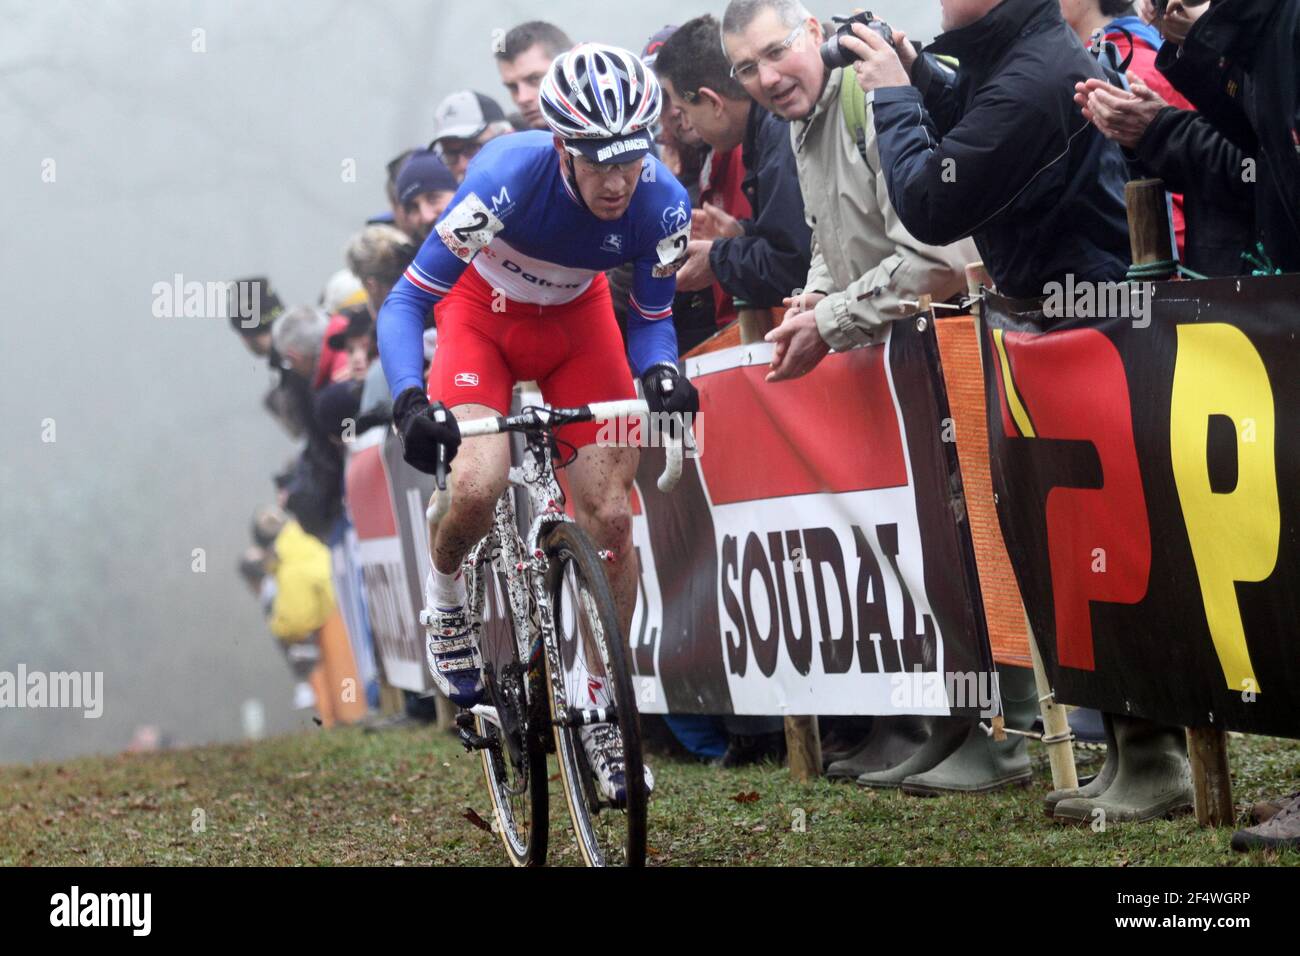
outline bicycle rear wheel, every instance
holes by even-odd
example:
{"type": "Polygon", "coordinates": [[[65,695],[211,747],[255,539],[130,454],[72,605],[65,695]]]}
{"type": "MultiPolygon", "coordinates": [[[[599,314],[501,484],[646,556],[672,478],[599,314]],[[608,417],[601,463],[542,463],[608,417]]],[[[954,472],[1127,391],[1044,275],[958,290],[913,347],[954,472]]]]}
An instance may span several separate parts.
{"type": "Polygon", "coordinates": [[[589,538],[572,522],[557,523],[545,541],[548,562],[546,588],[550,601],[562,673],[556,675],[551,653],[545,655],[557,756],[564,790],[579,848],[585,862],[591,866],[643,866],[645,859],[648,793],[645,785],[639,721],[626,654],[626,644],[603,565],[589,538]],[[593,707],[588,696],[587,673],[603,673],[613,712],[612,724],[621,738],[626,782],[624,803],[612,804],[599,793],[576,726],[562,726],[555,696],[561,693],[566,707],[575,710],[593,707]],[[583,653],[588,655],[585,668],[574,664],[583,653]]]}
{"type": "Polygon", "coordinates": [[[500,834],[511,863],[517,866],[545,865],[548,831],[548,785],[545,746],[546,709],[541,701],[544,690],[539,679],[529,692],[529,662],[520,660],[513,616],[509,607],[507,586],[486,556],[473,565],[467,577],[468,594],[475,595],[481,585],[485,601],[474,619],[482,622],[480,645],[484,660],[485,702],[496,708],[499,724],[479,715],[475,719],[476,732],[489,743],[481,752],[485,778],[493,804],[492,829],[500,834]]]}

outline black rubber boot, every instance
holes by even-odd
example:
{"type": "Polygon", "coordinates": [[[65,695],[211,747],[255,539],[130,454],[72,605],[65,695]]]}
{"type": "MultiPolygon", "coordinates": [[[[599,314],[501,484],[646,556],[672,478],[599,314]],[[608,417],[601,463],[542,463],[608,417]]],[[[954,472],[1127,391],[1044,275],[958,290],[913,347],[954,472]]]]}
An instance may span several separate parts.
{"type": "Polygon", "coordinates": [[[1052,790],[1044,797],[1044,808],[1047,815],[1052,818],[1057,805],[1061,800],[1075,798],[1093,798],[1104,792],[1114,779],[1118,764],[1118,747],[1110,714],[1102,713],[1102,720],[1106,743],[1106,751],[1103,765],[1092,781],[1080,787],[1065,789],[1052,790]]]}
{"type": "Polygon", "coordinates": [[[855,780],[863,774],[887,770],[898,765],[914,753],[926,740],[929,728],[924,717],[904,715],[874,718],[871,730],[855,750],[843,759],[833,762],[827,767],[826,774],[829,779],[855,780]]]}
{"type": "Polygon", "coordinates": [[[1118,760],[1114,778],[1106,789],[1096,796],[1068,798],[1057,802],[1053,816],[1058,822],[1080,824],[1126,822],[1138,822],[1183,812],[1192,808],[1193,794],[1183,728],[1163,725],[1136,717],[1113,714],[1111,718],[1117,744],[1118,760]]]}
{"type": "MultiPolygon", "coordinates": [[[[970,725],[960,745],[941,762],[929,770],[910,775],[902,781],[902,792],[915,796],[936,796],[948,793],[982,793],[1017,785],[1026,786],[1032,779],[1026,738],[1019,734],[1008,734],[1003,742],[995,740],[976,719],[970,725]]],[[[999,671],[999,685],[1007,727],[1022,730],[1031,728],[1037,711],[1037,692],[1032,671],[1024,668],[1002,667],[999,671]]]]}
{"type": "Polygon", "coordinates": [[[900,787],[904,779],[913,774],[922,773],[933,768],[961,746],[975,719],[965,717],[928,717],[923,719],[929,732],[926,741],[902,762],[886,770],[864,773],[856,778],[857,785],[866,787],[887,789],[900,787]]]}

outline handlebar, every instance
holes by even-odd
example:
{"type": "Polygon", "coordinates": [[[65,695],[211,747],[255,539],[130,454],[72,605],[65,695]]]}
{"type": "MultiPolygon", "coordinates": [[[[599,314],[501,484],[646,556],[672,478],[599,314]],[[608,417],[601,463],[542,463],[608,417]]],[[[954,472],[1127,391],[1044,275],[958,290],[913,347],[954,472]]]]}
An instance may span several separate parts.
{"type": "MultiPolygon", "coordinates": [[[[535,434],[552,430],[564,425],[595,421],[603,422],[624,417],[643,417],[651,414],[645,400],[625,400],[621,401],[592,403],[578,408],[568,409],[531,406],[512,416],[493,416],[457,422],[462,439],[512,432],[535,434]]],[[[656,482],[660,492],[670,493],[681,478],[683,463],[683,443],[685,426],[678,429],[668,429],[665,442],[666,466],[656,482]]],[[[440,448],[437,481],[440,492],[428,510],[427,517],[431,523],[439,520],[449,507],[450,494],[445,485],[446,467],[444,454],[440,448]]]]}

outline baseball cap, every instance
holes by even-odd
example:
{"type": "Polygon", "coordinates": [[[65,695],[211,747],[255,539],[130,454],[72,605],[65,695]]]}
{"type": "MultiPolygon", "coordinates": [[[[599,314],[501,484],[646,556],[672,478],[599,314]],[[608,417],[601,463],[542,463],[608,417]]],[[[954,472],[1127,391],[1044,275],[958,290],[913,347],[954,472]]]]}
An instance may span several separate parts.
{"type": "Polygon", "coordinates": [[[233,280],[228,289],[228,313],[232,327],[242,335],[255,335],[268,330],[276,318],[284,312],[285,307],[266,277],[249,277],[233,280]],[[257,305],[258,312],[257,316],[243,316],[240,306],[257,305]],[[256,318],[256,324],[247,322],[247,318],[256,318]]]}
{"type": "Polygon", "coordinates": [[[434,117],[435,128],[431,143],[447,138],[474,139],[483,133],[491,123],[505,121],[505,114],[496,101],[486,95],[469,90],[462,90],[449,95],[440,102],[435,110],[434,117]]]}
{"type": "Polygon", "coordinates": [[[398,201],[404,205],[423,193],[440,191],[455,192],[458,188],[458,184],[454,176],[441,159],[429,150],[416,150],[399,170],[396,182],[396,190],[398,201]]]}
{"type": "Polygon", "coordinates": [[[658,55],[659,50],[678,29],[676,25],[666,26],[653,34],[646,44],[640,57],[647,67],[653,68],[658,55]]]}

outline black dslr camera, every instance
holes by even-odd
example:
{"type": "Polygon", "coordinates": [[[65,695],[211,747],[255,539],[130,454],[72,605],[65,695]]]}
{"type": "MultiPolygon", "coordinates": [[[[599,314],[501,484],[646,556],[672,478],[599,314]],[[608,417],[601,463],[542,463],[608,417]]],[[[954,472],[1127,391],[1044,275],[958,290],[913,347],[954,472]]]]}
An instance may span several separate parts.
{"type": "Polygon", "coordinates": [[[820,56],[829,70],[847,66],[858,61],[859,57],[843,47],[840,39],[846,35],[852,35],[852,24],[861,23],[879,35],[892,47],[894,46],[893,32],[887,23],[875,17],[871,11],[854,14],[850,18],[832,17],[833,21],[839,25],[834,35],[827,39],[820,47],[820,56]]]}

